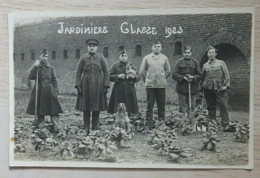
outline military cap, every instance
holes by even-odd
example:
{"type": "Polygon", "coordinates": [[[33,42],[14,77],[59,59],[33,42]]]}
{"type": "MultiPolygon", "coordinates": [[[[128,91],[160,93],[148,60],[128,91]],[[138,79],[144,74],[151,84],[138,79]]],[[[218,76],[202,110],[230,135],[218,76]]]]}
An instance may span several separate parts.
{"type": "Polygon", "coordinates": [[[86,40],[86,42],[87,45],[91,44],[98,45],[100,43],[95,39],[90,39],[86,40]]]}
{"type": "Polygon", "coordinates": [[[125,49],[121,49],[123,50],[120,50],[119,55],[122,55],[127,54],[126,50],[125,49]]]}
{"type": "Polygon", "coordinates": [[[193,49],[189,46],[184,46],[184,52],[187,50],[193,51],[191,50],[193,49]]]}
{"type": "Polygon", "coordinates": [[[44,55],[44,57],[47,53],[48,55],[48,53],[47,49],[44,49],[40,51],[40,55],[44,55]]]}

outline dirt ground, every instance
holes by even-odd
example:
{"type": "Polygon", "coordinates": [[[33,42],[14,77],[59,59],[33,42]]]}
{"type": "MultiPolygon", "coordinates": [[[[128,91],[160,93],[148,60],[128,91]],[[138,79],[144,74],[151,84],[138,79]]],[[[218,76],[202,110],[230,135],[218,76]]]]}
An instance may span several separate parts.
{"type": "MultiPolygon", "coordinates": [[[[241,143],[235,141],[234,133],[228,133],[220,132],[219,135],[220,141],[217,146],[217,152],[205,151],[200,151],[203,143],[203,132],[197,132],[193,134],[185,136],[178,135],[177,141],[182,148],[187,148],[191,150],[192,156],[182,160],[177,164],[204,165],[247,165],[248,161],[248,143],[241,143]]],[[[136,132],[132,140],[130,140],[124,143],[126,146],[118,149],[116,152],[112,153],[112,156],[116,157],[116,162],[125,163],[169,163],[176,164],[176,163],[168,160],[167,157],[160,154],[148,144],[149,134],[145,134],[136,132]]],[[[26,152],[24,153],[15,152],[15,159],[20,160],[48,160],[57,161],[62,159],[56,157],[50,152],[45,152],[41,153],[35,152],[29,138],[29,136],[32,130],[27,128],[22,132],[23,138],[22,144],[26,146],[26,152]]],[[[22,123],[31,123],[33,120],[33,116],[30,116],[24,113],[29,99],[30,91],[21,91],[15,90],[15,124],[22,123]]],[[[63,124],[76,121],[77,122],[82,123],[82,113],[78,112],[74,110],[76,100],[76,96],[61,95],[60,100],[63,106],[65,112],[60,117],[63,124]]],[[[244,111],[230,111],[230,116],[231,120],[242,122],[248,122],[249,118],[249,113],[244,111]]],[[[170,113],[171,110],[176,110],[178,107],[171,105],[166,105],[166,115],[170,113]]],[[[139,103],[140,110],[145,110],[146,103],[139,103]]],[[[80,161],[90,161],[86,159],[78,159],[74,158],[73,160],[80,161]]],[[[105,114],[101,112],[101,116],[105,114]]]]}

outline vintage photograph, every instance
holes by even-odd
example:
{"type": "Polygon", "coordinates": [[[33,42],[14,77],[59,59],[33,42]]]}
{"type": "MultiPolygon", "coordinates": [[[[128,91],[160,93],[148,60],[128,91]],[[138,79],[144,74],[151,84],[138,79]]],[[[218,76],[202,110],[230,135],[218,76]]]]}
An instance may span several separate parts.
{"type": "Polygon", "coordinates": [[[10,98],[10,166],[39,167],[91,167],[114,168],[193,168],[253,169],[253,111],[254,9],[247,8],[227,9],[160,9],[57,12],[14,12],[9,14],[10,98]]]}

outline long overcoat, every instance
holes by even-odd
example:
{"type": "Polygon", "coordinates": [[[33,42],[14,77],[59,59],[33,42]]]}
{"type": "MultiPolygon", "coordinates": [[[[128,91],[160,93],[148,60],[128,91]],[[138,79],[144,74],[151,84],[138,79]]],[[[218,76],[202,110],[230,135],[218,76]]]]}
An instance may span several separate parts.
{"type": "Polygon", "coordinates": [[[104,92],[104,88],[109,88],[109,71],[106,59],[104,58],[102,54],[95,53],[93,54],[87,53],[82,55],[79,61],[76,72],[76,76],[75,87],[81,87],[82,93],[82,95],[77,97],[76,110],[85,111],[103,111],[107,109],[107,100],[106,95],[104,92]]]}
{"type": "MultiPolygon", "coordinates": [[[[36,81],[37,76],[37,72],[38,74],[38,84],[37,111],[36,115],[49,115],[51,116],[56,115],[63,112],[58,96],[59,93],[57,81],[54,67],[49,65],[40,65],[38,66],[39,67],[35,66],[29,71],[29,78],[30,80],[34,80],[36,81]]],[[[28,106],[26,112],[28,114],[34,115],[35,114],[36,86],[36,82],[32,90],[28,106]]]]}
{"type": "MultiPolygon", "coordinates": [[[[108,112],[111,113],[115,113],[117,112],[117,108],[119,103],[125,103],[127,110],[128,114],[136,114],[139,112],[138,107],[136,92],[135,87],[135,83],[139,81],[141,76],[137,73],[136,77],[133,79],[119,79],[118,76],[120,74],[126,74],[126,62],[119,62],[114,64],[113,64],[110,71],[110,81],[115,82],[111,95],[108,108],[108,112]]],[[[132,69],[136,71],[135,67],[132,64],[132,69]]]]}

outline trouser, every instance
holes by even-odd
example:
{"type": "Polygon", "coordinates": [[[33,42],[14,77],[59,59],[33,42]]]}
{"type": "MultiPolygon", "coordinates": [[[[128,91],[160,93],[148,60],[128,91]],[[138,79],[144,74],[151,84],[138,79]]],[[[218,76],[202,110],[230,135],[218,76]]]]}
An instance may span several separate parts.
{"type": "Polygon", "coordinates": [[[229,123],[229,118],[227,102],[226,93],[225,91],[219,92],[217,92],[213,90],[208,90],[204,89],[204,94],[207,106],[208,112],[209,110],[209,119],[212,120],[216,120],[216,105],[218,105],[220,112],[220,116],[222,121],[222,125],[225,126],[227,126],[229,123]]]}
{"type": "Polygon", "coordinates": [[[158,111],[158,120],[164,120],[165,116],[165,88],[146,88],[147,96],[147,107],[146,118],[147,122],[149,122],[153,120],[153,110],[155,102],[156,99],[158,111]]]}
{"type": "MultiPolygon", "coordinates": [[[[92,130],[96,130],[98,129],[99,121],[99,117],[100,111],[92,111],[92,130]]],[[[83,113],[84,121],[84,128],[88,129],[89,131],[90,127],[90,118],[91,112],[89,109],[88,111],[84,111],[83,113]]]]}
{"type": "MultiPolygon", "coordinates": [[[[192,115],[194,114],[190,113],[189,106],[189,94],[187,93],[178,93],[179,103],[179,112],[186,113],[187,111],[188,115],[189,118],[190,114],[192,114],[192,115]]],[[[193,112],[195,108],[196,104],[196,98],[197,94],[193,93],[191,95],[191,111],[193,112]]]]}
{"type": "MultiPolygon", "coordinates": [[[[59,131],[61,129],[61,125],[60,120],[58,115],[54,115],[50,116],[51,118],[52,124],[53,122],[53,127],[54,131],[59,131]]],[[[36,124],[39,124],[43,122],[44,122],[45,118],[45,116],[43,115],[38,115],[38,123],[36,124]]]]}

